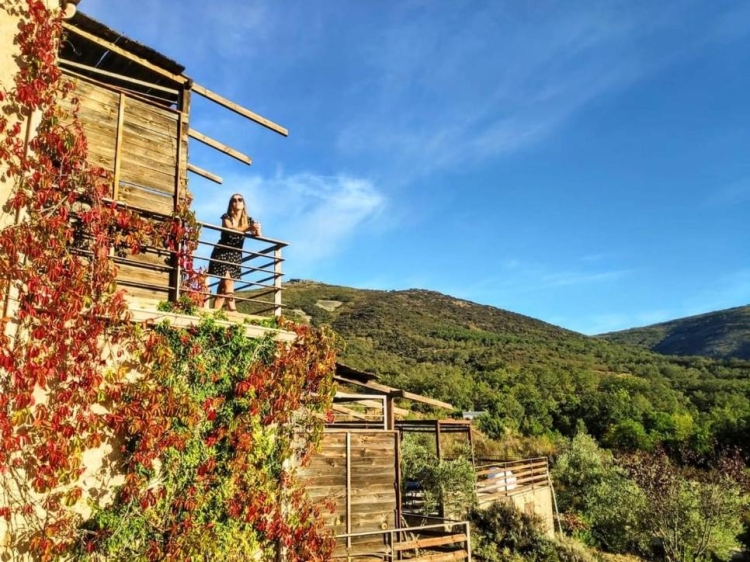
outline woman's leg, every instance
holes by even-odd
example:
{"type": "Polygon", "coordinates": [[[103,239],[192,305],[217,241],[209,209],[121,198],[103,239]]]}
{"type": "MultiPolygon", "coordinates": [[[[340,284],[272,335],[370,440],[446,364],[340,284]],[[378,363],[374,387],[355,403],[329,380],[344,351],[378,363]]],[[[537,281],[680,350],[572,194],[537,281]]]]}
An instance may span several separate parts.
{"type": "MultiPolygon", "coordinates": [[[[227,283],[230,279],[228,273],[225,273],[224,278],[220,279],[217,289],[217,294],[214,300],[214,309],[219,310],[223,308],[225,301],[226,296],[229,291],[227,287],[227,283]]],[[[233,291],[233,286],[231,290],[233,291]]]]}
{"type": "Polygon", "coordinates": [[[229,311],[235,311],[237,310],[234,298],[234,280],[230,277],[225,278],[225,286],[226,290],[225,293],[227,296],[227,306],[229,311]]]}

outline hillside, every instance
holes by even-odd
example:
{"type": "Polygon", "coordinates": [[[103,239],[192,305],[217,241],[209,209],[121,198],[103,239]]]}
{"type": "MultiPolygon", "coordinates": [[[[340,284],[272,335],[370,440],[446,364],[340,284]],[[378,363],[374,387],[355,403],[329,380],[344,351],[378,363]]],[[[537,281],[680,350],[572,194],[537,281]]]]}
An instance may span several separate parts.
{"type": "Polygon", "coordinates": [[[315,324],[329,324],[342,337],[340,359],[349,365],[378,374],[383,382],[450,402],[458,409],[487,411],[483,429],[497,436],[511,432],[526,435],[573,434],[582,427],[610,446],[625,448],[651,447],[656,442],[685,441],[698,448],[707,448],[714,441],[747,447],[745,432],[750,430],[750,362],[738,360],[717,361],[702,357],[671,357],[586,336],[521,315],[423,290],[390,291],[362,290],[310,282],[295,282],[285,285],[284,299],[286,315],[315,324]]]}
{"type": "Polygon", "coordinates": [[[603,334],[598,337],[614,343],[640,346],[665,355],[697,355],[718,358],[734,358],[750,360],[750,305],[673,320],[648,326],[603,334]]]}

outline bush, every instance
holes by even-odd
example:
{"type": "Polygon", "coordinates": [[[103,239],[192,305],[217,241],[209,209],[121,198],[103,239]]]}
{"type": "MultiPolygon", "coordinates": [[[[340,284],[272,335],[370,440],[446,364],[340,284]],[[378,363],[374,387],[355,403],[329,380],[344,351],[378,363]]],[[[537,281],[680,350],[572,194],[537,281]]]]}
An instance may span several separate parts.
{"type": "Polygon", "coordinates": [[[517,560],[538,561],[558,561],[553,544],[545,535],[543,522],[540,517],[520,512],[512,503],[496,502],[485,509],[475,509],[470,515],[474,545],[474,552],[477,558],[486,562],[509,562],[517,560]]]}
{"type": "Polygon", "coordinates": [[[520,512],[513,503],[497,502],[484,510],[476,509],[470,514],[474,544],[475,559],[487,562],[594,562],[598,559],[577,540],[566,538],[549,538],[546,534],[543,521],[539,516],[520,512]]]}

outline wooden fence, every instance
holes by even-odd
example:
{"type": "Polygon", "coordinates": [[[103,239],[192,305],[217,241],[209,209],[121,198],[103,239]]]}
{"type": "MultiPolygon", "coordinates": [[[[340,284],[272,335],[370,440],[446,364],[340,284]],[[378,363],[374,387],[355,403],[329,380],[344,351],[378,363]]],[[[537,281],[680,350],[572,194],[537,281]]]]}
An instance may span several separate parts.
{"type": "Polygon", "coordinates": [[[326,526],[337,535],[367,532],[396,527],[398,516],[398,435],[395,431],[373,430],[327,430],[323,437],[320,451],[314,455],[309,466],[299,473],[312,500],[320,502],[333,501],[335,505],[334,512],[327,516],[326,526]]]}
{"type": "Polygon", "coordinates": [[[549,488],[549,470],[547,458],[543,457],[516,461],[502,461],[491,459],[476,459],[475,464],[477,480],[476,485],[477,500],[480,507],[502,499],[542,488],[549,488]]]}

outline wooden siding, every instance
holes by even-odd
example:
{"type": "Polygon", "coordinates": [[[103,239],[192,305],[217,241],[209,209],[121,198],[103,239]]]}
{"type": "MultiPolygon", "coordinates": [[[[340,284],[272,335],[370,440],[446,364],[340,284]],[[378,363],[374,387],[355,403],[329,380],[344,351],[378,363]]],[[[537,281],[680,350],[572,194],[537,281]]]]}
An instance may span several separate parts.
{"type": "MultiPolygon", "coordinates": [[[[89,162],[111,174],[113,183],[111,197],[133,209],[150,213],[167,216],[172,214],[179,199],[187,194],[187,137],[183,132],[188,117],[177,111],[113,89],[98,82],[67,74],[74,87],[68,98],[60,100],[59,106],[68,113],[63,118],[64,123],[72,123],[73,97],[79,100],[78,114],[88,145],[89,162]]],[[[115,258],[119,268],[118,281],[131,296],[163,299],[168,298],[170,285],[175,282],[170,255],[163,253],[146,252],[142,254],[115,258]]]]}
{"type": "Polygon", "coordinates": [[[313,458],[310,465],[301,473],[311,498],[322,502],[329,498],[335,501],[335,510],[333,514],[327,515],[326,527],[333,530],[335,534],[340,534],[382,530],[396,527],[395,517],[397,506],[396,492],[397,482],[397,457],[398,437],[395,431],[332,431],[324,434],[321,450],[313,458]]]}

